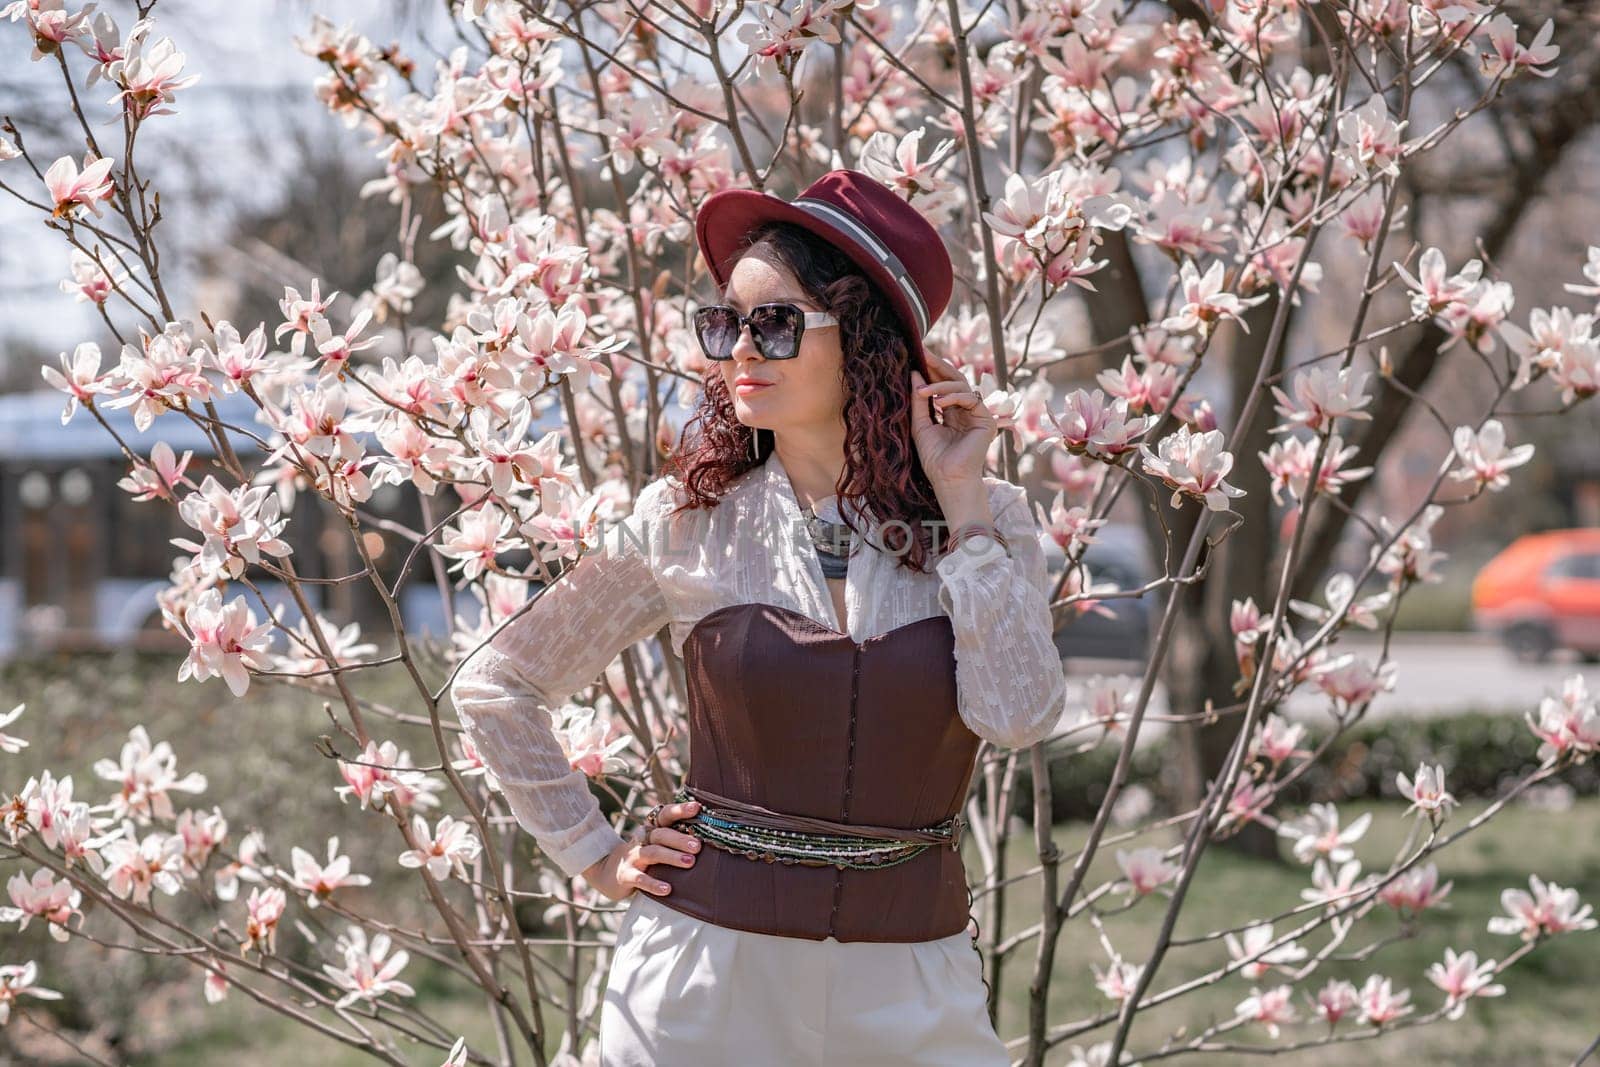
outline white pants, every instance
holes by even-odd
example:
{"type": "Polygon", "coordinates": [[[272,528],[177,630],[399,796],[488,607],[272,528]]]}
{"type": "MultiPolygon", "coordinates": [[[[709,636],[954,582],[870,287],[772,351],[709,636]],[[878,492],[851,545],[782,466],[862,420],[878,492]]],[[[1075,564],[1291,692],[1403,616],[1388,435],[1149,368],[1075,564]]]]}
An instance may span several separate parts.
{"type": "Polygon", "coordinates": [[[651,894],[638,889],[620,928],[601,1013],[599,1047],[601,1067],[1008,1067],[1010,1060],[987,1015],[980,959],[965,931],[938,940],[910,943],[845,942],[776,936],[718,926],[663,905],[651,894]]]}

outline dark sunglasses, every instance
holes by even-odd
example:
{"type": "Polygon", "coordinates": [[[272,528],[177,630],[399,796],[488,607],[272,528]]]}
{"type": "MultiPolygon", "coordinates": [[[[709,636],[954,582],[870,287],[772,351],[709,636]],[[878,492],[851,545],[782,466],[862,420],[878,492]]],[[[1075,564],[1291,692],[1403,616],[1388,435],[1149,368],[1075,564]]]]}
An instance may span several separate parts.
{"type": "Polygon", "coordinates": [[[764,359],[789,359],[797,356],[805,328],[838,325],[837,318],[826,312],[807,312],[792,304],[778,302],[758,305],[744,316],[728,305],[706,305],[695,310],[692,317],[696,337],[707,358],[716,361],[730,360],[739,336],[746,324],[750,327],[752,341],[764,359]]]}

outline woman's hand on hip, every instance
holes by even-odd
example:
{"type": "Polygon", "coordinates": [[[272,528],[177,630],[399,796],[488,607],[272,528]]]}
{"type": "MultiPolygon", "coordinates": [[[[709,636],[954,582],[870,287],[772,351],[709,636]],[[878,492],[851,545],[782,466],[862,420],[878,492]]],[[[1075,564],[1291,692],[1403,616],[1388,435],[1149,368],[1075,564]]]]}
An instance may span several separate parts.
{"type": "Polygon", "coordinates": [[[700,840],[692,834],[673,829],[667,824],[696,814],[700,807],[696,801],[663,805],[658,815],[656,828],[642,827],[636,834],[583,872],[585,880],[604,896],[614,901],[622,901],[639,889],[662,897],[670,891],[670,884],[650,875],[646,869],[651,864],[666,863],[676,867],[691,867],[701,846],[700,840]]]}

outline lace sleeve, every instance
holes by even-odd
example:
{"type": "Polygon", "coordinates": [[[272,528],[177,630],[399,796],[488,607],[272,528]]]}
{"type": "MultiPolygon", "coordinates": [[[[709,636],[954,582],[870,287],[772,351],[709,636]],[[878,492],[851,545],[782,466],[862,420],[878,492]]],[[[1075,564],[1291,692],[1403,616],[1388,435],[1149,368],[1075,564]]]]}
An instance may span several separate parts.
{"type": "Polygon", "coordinates": [[[534,603],[462,662],[449,690],[461,724],[500,783],[514,816],[556,866],[571,878],[607,854],[623,840],[603,814],[583,772],[572,768],[553,730],[549,713],[596,679],[619,652],[657,631],[669,618],[669,609],[656,581],[649,546],[663,517],[666,482],[660,479],[643,489],[623,531],[608,523],[603,544],[538,595],[534,603]]]}
{"type": "Polygon", "coordinates": [[[1011,549],[1011,557],[992,539],[983,539],[981,551],[970,541],[936,563],[941,582],[938,600],[951,619],[955,640],[959,710],[972,732],[1001,746],[1023,748],[1051,735],[1064,709],[1065,681],[1060,656],[1054,644],[1044,556],[1025,489],[1007,481],[988,478],[994,522],[1011,549]]]}

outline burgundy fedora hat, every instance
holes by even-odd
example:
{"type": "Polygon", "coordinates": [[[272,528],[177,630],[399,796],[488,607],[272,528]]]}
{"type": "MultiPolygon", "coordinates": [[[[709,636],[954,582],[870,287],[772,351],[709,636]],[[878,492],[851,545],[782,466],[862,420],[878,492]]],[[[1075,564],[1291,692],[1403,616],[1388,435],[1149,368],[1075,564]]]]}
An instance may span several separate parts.
{"type": "Polygon", "coordinates": [[[774,193],[728,188],[708,196],[696,214],[695,229],[698,246],[719,288],[725,288],[741,238],[757,225],[770,220],[788,221],[810,230],[836,245],[879,287],[904,324],[911,354],[929,380],[923,344],[924,337],[948,305],[953,285],[953,267],[942,237],[922,214],[884,184],[858,170],[838,169],[822,175],[791,202],[774,193]]]}

